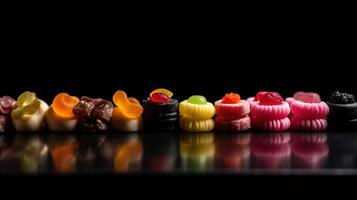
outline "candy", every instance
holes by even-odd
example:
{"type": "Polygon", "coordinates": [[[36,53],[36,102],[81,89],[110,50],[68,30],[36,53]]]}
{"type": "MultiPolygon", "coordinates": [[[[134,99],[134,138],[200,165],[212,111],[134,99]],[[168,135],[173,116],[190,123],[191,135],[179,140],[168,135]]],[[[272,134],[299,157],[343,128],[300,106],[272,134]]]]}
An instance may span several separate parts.
{"type": "Polygon", "coordinates": [[[180,125],[181,129],[187,132],[208,132],[213,130],[214,126],[214,122],[212,119],[198,120],[182,117],[180,119],[180,125]]]}
{"type": "Polygon", "coordinates": [[[227,104],[223,103],[223,100],[219,100],[215,102],[215,105],[216,113],[219,117],[224,118],[229,121],[231,120],[238,119],[250,113],[250,107],[248,101],[242,100],[241,99],[238,103],[232,104],[227,104]]]}
{"type": "Polygon", "coordinates": [[[125,92],[120,90],[113,95],[113,101],[116,106],[120,109],[123,115],[124,116],[128,119],[134,119],[140,117],[143,112],[143,108],[138,101],[134,98],[128,98],[125,92]]]}
{"type": "Polygon", "coordinates": [[[46,113],[45,117],[47,126],[48,126],[49,130],[56,132],[67,132],[75,130],[78,121],[75,117],[71,118],[65,118],[60,116],[56,113],[54,111],[52,107],[50,107],[46,113]]]}
{"type": "Polygon", "coordinates": [[[287,102],[290,102],[290,106],[291,112],[293,115],[303,119],[313,119],[326,118],[329,112],[329,108],[327,104],[325,102],[313,103],[305,103],[301,101],[290,98],[289,99],[288,97],[287,102]]]}
{"type": "Polygon", "coordinates": [[[9,96],[4,96],[0,98],[0,114],[6,115],[10,114],[14,107],[15,107],[16,101],[12,98],[9,96]]]}
{"type": "Polygon", "coordinates": [[[251,119],[251,125],[253,129],[263,130],[268,131],[283,131],[288,130],[290,126],[290,122],[289,118],[278,119],[272,120],[262,120],[253,116],[251,119]]]}
{"type": "Polygon", "coordinates": [[[173,93],[165,89],[161,88],[155,90],[150,94],[150,98],[145,99],[143,102],[144,114],[143,112],[144,129],[152,131],[172,131],[177,129],[178,123],[178,102],[176,99],[172,99],[173,93]]]}
{"type": "Polygon", "coordinates": [[[85,131],[95,132],[99,131],[103,131],[108,129],[108,123],[110,120],[112,115],[113,109],[113,104],[110,102],[106,100],[100,99],[92,99],[85,96],[81,98],[79,103],[74,107],[73,112],[78,118],[81,126],[85,131]]]}
{"type": "Polygon", "coordinates": [[[208,102],[207,102],[204,104],[195,104],[191,103],[187,100],[183,100],[179,105],[179,109],[180,115],[188,118],[197,119],[207,119],[212,118],[215,114],[215,108],[212,103],[208,102]]]}
{"type": "Polygon", "coordinates": [[[44,126],[44,118],[45,114],[49,107],[45,102],[37,98],[35,93],[27,91],[19,96],[15,106],[15,109],[11,111],[11,116],[13,124],[15,128],[18,132],[33,132],[41,130],[44,126]]]}
{"type": "Polygon", "coordinates": [[[165,94],[161,93],[154,93],[150,98],[151,101],[155,103],[165,103],[169,102],[170,98],[165,94]]]}
{"type": "Polygon", "coordinates": [[[329,102],[331,103],[338,104],[350,104],[355,103],[355,100],[354,95],[347,93],[342,93],[338,91],[334,91],[336,92],[331,93],[329,102]]]}
{"type": "Polygon", "coordinates": [[[189,98],[187,101],[192,104],[204,105],[207,104],[207,101],[205,97],[200,95],[194,95],[190,97],[189,98]]]}
{"type": "Polygon", "coordinates": [[[54,99],[52,104],[51,106],[56,114],[62,117],[67,118],[73,118],[74,116],[73,112],[73,108],[79,103],[79,99],[77,97],[68,95],[67,93],[59,93],[54,99]]]}
{"type": "Polygon", "coordinates": [[[262,92],[258,92],[254,98],[252,100],[256,101],[260,101],[261,97],[267,93],[267,91],[260,91],[262,92]]]}
{"type": "Polygon", "coordinates": [[[239,94],[231,93],[230,94],[226,94],[222,99],[222,103],[225,104],[236,104],[240,102],[240,98],[241,99],[239,94]]]}
{"type": "Polygon", "coordinates": [[[264,94],[260,96],[262,97],[259,97],[260,104],[265,105],[281,105],[283,102],[283,98],[276,92],[267,92],[264,94]]]}
{"type": "Polygon", "coordinates": [[[321,102],[321,98],[320,98],[319,94],[310,92],[296,92],[293,97],[296,100],[301,101],[305,103],[319,103],[321,102]]]}
{"type": "Polygon", "coordinates": [[[287,102],[284,102],[280,105],[261,105],[257,103],[251,103],[250,112],[251,110],[251,116],[252,114],[255,118],[268,120],[281,119],[285,118],[289,115],[290,111],[290,108],[287,102]]]}
{"type": "Polygon", "coordinates": [[[169,98],[170,98],[174,95],[173,94],[172,92],[168,90],[163,88],[158,88],[160,89],[156,89],[150,93],[150,97],[154,96],[152,95],[158,93],[164,94],[169,98]]]}
{"type": "Polygon", "coordinates": [[[312,131],[323,131],[327,129],[327,120],[325,119],[303,119],[293,116],[291,119],[291,129],[295,130],[312,131]]]}
{"type": "Polygon", "coordinates": [[[251,123],[250,118],[249,116],[245,116],[245,117],[229,121],[219,116],[215,118],[215,127],[220,130],[225,131],[242,131],[247,130],[251,128],[251,123]]]}

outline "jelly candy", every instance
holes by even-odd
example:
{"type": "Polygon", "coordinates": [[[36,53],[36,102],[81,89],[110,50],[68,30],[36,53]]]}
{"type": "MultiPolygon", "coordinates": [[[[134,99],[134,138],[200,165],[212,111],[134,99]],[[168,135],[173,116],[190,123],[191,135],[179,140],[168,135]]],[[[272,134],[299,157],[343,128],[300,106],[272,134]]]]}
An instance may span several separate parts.
{"type": "Polygon", "coordinates": [[[162,93],[155,93],[151,95],[150,100],[155,103],[166,103],[170,101],[170,99],[166,94],[162,93]]]}
{"type": "Polygon", "coordinates": [[[140,117],[143,112],[143,108],[140,104],[138,100],[134,98],[128,98],[126,93],[124,91],[118,90],[113,96],[113,101],[116,106],[121,110],[121,114],[127,118],[128,119],[134,119],[140,117]]]}
{"type": "Polygon", "coordinates": [[[59,93],[54,99],[52,105],[53,110],[59,115],[66,118],[73,118],[74,116],[73,111],[72,111],[76,104],[77,105],[79,103],[79,99],[77,97],[68,95],[67,93],[59,93]]]}
{"type": "Polygon", "coordinates": [[[268,92],[266,91],[260,91],[262,92],[258,92],[254,98],[254,101],[259,101],[262,96],[268,92]]]}
{"type": "Polygon", "coordinates": [[[150,96],[151,98],[153,94],[159,93],[164,94],[170,98],[174,95],[173,94],[172,92],[168,90],[163,88],[158,88],[160,89],[156,89],[150,93],[150,96]]]}
{"type": "Polygon", "coordinates": [[[35,93],[27,91],[23,93],[18,97],[17,101],[17,105],[22,106],[26,106],[30,104],[37,98],[35,93]]]}
{"type": "Polygon", "coordinates": [[[223,97],[222,102],[222,103],[227,104],[235,104],[240,102],[240,95],[233,93],[229,93],[231,94],[227,94],[223,97]]]}
{"type": "Polygon", "coordinates": [[[264,94],[260,97],[260,104],[265,105],[281,105],[283,102],[283,98],[276,92],[268,92],[264,94]]]}
{"type": "Polygon", "coordinates": [[[188,99],[188,101],[189,103],[202,105],[207,103],[207,101],[205,97],[200,95],[194,95],[192,96],[188,99]]]}
{"type": "Polygon", "coordinates": [[[321,98],[320,98],[319,94],[311,92],[296,92],[293,97],[296,100],[303,101],[301,102],[308,103],[319,103],[321,102],[321,98]]]}

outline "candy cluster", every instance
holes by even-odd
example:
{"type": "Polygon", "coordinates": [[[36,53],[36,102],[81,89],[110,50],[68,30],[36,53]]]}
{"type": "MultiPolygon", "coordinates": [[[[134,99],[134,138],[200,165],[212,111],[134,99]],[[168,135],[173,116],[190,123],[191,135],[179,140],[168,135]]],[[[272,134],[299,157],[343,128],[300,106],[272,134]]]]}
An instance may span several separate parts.
{"type": "Polygon", "coordinates": [[[27,91],[23,93],[15,100],[7,95],[0,98],[0,132],[5,132],[13,129],[18,132],[38,132],[46,128],[54,132],[71,132],[77,130],[88,132],[99,132],[113,129],[119,132],[136,132],[144,130],[158,132],[163,131],[208,132],[215,130],[233,132],[238,132],[250,130],[277,132],[289,130],[314,132],[327,130],[329,124],[330,129],[343,130],[357,130],[357,105],[354,95],[337,91],[332,93],[328,102],[321,101],[319,94],[310,92],[297,92],[285,101],[279,93],[270,91],[262,91],[244,101],[238,93],[229,93],[213,104],[201,95],[192,95],[187,99],[180,102],[173,98],[173,93],[166,89],[160,88],[152,91],[147,99],[143,100],[142,105],[139,100],[133,97],[128,97],[125,91],[119,90],[115,92],[111,101],[99,98],[91,98],[86,96],[78,97],[63,93],[56,95],[50,106],[42,100],[33,92],[27,91]]]}

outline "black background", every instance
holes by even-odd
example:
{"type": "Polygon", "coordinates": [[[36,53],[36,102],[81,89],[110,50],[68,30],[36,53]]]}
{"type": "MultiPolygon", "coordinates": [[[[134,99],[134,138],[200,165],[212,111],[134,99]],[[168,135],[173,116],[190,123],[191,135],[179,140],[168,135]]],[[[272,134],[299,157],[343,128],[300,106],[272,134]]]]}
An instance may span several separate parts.
{"type": "Polygon", "coordinates": [[[96,97],[110,98],[116,90],[123,89],[130,95],[140,99],[146,98],[153,89],[160,87],[168,88],[175,93],[175,97],[181,100],[193,94],[203,94],[211,101],[217,100],[227,92],[238,92],[244,98],[255,95],[258,90],[271,90],[280,92],[285,98],[299,90],[320,92],[325,100],[330,91],[338,89],[356,92],[353,68],[356,64],[355,58],[356,32],[348,15],[334,14],[327,15],[316,13],[311,14],[303,13],[283,14],[257,15],[253,13],[233,15],[206,15],[197,13],[188,15],[182,13],[159,15],[121,15],[116,18],[109,16],[84,17],[88,15],[69,16],[65,14],[51,15],[38,15],[9,18],[4,28],[0,94],[7,94],[15,97],[25,90],[35,91],[41,99],[51,102],[56,93],[64,91],[77,96],[86,95],[96,97]]]}

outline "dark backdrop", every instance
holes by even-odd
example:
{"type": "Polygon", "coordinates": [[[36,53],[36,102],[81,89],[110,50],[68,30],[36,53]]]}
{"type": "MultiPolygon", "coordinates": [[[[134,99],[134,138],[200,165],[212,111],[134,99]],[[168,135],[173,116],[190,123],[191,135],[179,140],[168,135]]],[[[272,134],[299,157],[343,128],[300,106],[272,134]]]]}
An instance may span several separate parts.
{"type": "Polygon", "coordinates": [[[334,18],[308,17],[300,16],[294,17],[278,16],[273,18],[262,16],[239,18],[192,18],[188,17],[169,19],[162,15],[156,18],[144,17],[131,17],[115,20],[76,19],[61,17],[49,19],[42,15],[35,19],[23,17],[15,20],[9,20],[4,29],[5,37],[3,37],[0,88],[0,95],[8,94],[16,97],[25,90],[35,91],[40,97],[50,102],[56,93],[63,91],[79,96],[86,95],[96,97],[110,98],[117,89],[125,89],[130,96],[141,98],[147,97],[150,91],[158,87],[170,88],[180,100],[194,94],[206,95],[212,102],[228,92],[238,92],[245,98],[253,95],[260,90],[275,90],[287,96],[298,90],[313,91],[320,92],[325,99],[330,90],[339,89],[356,92],[353,68],[357,65],[355,60],[356,32],[347,17],[334,18]]]}

